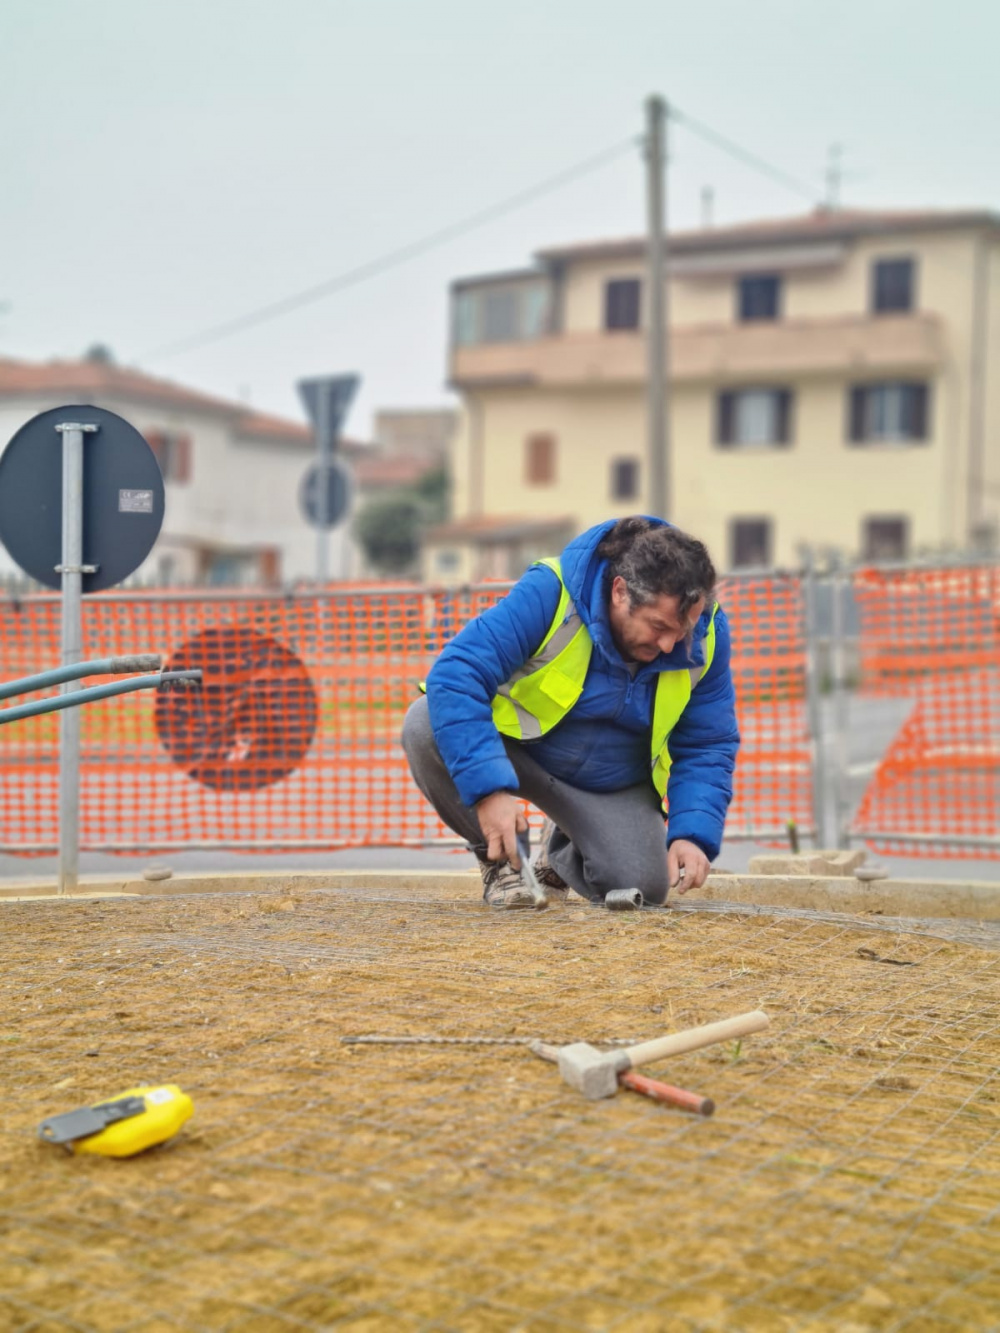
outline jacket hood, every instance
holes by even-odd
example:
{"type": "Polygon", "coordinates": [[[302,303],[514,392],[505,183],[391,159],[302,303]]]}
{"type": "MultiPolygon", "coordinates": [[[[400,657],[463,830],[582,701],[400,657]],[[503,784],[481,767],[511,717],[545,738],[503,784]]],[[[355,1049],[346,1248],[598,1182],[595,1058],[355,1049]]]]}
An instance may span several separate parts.
{"type": "MultiPolygon", "coordinates": [[[[609,519],[587,530],[567,545],[560,557],[563,580],[598,650],[612,661],[621,664],[623,660],[614,642],[608,615],[608,604],[604,586],[609,562],[598,555],[597,548],[618,520],[609,519]]],[[[640,665],[639,673],[702,665],[704,661],[704,642],[713,609],[708,605],[696,625],[690,654],[682,640],[669,654],[660,653],[651,663],[640,665]]],[[[646,515],[656,526],[671,526],[666,521],[646,515]]]]}

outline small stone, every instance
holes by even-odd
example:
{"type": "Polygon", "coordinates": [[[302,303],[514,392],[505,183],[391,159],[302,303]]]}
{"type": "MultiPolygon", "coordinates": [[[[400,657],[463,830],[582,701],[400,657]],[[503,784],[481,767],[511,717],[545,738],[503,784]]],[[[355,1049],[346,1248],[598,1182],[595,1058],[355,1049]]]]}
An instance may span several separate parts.
{"type": "Polygon", "coordinates": [[[172,877],[172,869],[169,865],[154,863],[144,868],[142,873],[144,878],[148,881],[160,881],[168,879],[172,877]]]}
{"type": "Polygon", "coordinates": [[[853,873],[858,880],[864,882],[872,882],[889,878],[889,871],[884,867],[876,865],[860,865],[855,868],[853,873]]]}

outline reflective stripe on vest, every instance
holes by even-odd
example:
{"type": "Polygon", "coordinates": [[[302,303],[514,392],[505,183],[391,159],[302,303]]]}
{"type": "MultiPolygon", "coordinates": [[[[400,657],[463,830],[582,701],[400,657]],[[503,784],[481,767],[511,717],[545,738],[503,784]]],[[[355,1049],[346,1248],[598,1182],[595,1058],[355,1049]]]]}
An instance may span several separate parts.
{"type": "Polygon", "coordinates": [[[536,739],[555,726],[576,703],[582,690],[593,646],[592,641],[562,579],[560,562],[556,559],[544,559],[534,563],[549,566],[560,580],[561,594],[552,622],[538,650],[500,687],[492,703],[493,720],[501,733],[523,741],[536,739]]]}
{"type": "MultiPolygon", "coordinates": [[[[593,646],[593,642],[562,579],[560,560],[551,558],[534,562],[551,568],[560,580],[561,594],[553,619],[539,649],[500,687],[492,702],[493,718],[498,731],[517,740],[535,740],[549,731],[573,708],[582,692],[593,646]]],[[[662,800],[665,796],[671,761],[668,746],[669,736],[688,703],[693,689],[711,666],[715,648],[715,602],[704,644],[705,665],[662,672],[658,675],[651,736],[652,781],[662,800]]]]}

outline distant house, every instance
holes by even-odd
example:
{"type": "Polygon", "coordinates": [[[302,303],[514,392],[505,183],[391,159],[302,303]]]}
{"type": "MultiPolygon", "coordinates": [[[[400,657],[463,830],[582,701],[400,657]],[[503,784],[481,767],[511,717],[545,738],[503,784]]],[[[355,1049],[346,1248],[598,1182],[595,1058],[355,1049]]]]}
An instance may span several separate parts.
{"type": "MultiPolygon", "coordinates": [[[[349,445],[344,448],[345,457],[350,460],[357,486],[357,503],[359,510],[368,502],[390,498],[394,493],[410,490],[431,474],[443,472],[450,474],[450,454],[458,422],[458,413],[453,408],[380,409],[374,416],[374,442],[370,445],[349,445]]],[[[367,568],[363,552],[359,552],[357,569],[362,575],[375,572],[367,568]]],[[[425,536],[424,551],[430,538],[429,532],[425,536]]],[[[419,564],[427,566],[424,558],[419,564]]]]}
{"type": "MultiPolygon", "coordinates": [[[[0,451],[23,423],[47,408],[88,402],[117,413],[134,425],[153,448],[164,476],[166,492],[165,519],[159,540],[136,576],[141,581],[169,584],[268,585],[313,577],[316,565],[316,534],[299,512],[299,487],[316,453],[311,431],[303,424],[254,411],[246,407],[95,357],[91,359],[34,364],[0,358],[0,451]]],[[[334,577],[355,572],[347,522],[331,531],[329,568],[334,577]]],[[[17,569],[0,545],[0,575],[17,569]]]]}
{"type": "MultiPolygon", "coordinates": [[[[869,559],[900,559],[922,549],[997,547],[1000,530],[1000,216],[984,211],[819,211],[808,215],[674,234],[669,245],[669,518],[706,540],[720,568],[796,563],[802,546],[831,547],[869,559]]],[[[527,524],[546,525],[563,515],[576,532],[606,517],[646,510],[651,505],[647,437],[648,280],[644,237],[563,246],[539,252],[528,269],[457,280],[452,287],[450,382],[463,403],[453,454],[453,523],[430,537],[426,577],[478,577],[503,565],[519,575],[527,524]]]]}
{"type": "Polygon", "coordinates": [[[426,460],[428,466],[441,466],[446,464],[458,424],[458,410],[446,408],[410,408],[406,409],[382,409],[375,412],[373,433],[375,446],[388,454],[426,460]]]}

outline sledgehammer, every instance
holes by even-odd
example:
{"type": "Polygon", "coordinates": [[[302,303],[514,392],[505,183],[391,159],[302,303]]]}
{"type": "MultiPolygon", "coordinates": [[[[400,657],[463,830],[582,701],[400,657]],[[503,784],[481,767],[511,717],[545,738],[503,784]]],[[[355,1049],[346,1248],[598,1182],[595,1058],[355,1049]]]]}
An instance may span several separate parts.
{"type": "MultiPolygon", "coordinates": [[[[633,1070],[628,1070],[617,1075],[619,1086],[641,1094],[655,1101],[707,1117],[714,1113],[715,1105],[712,1099],[644,1076],[633,1070]]],[[[545,1060],[558,1064],[560,1048],[537,1040],[529,1044],[532,1052],[545,1060]]]]}
{"type": "Polygon", "coordinates": [[[706,1025],[672,1034],[634,1046],[610,1052],[601,1052],[589,1044],[581,1042],[558,1048],[557,1061],[561,1076],[569,1085],[593,1100],[613,1096],[618,1089],[620,1075],[661,1058],[684,1053],[761,1031],[769,1025],[767,1014],[757,1010],[706,1025]]]}

